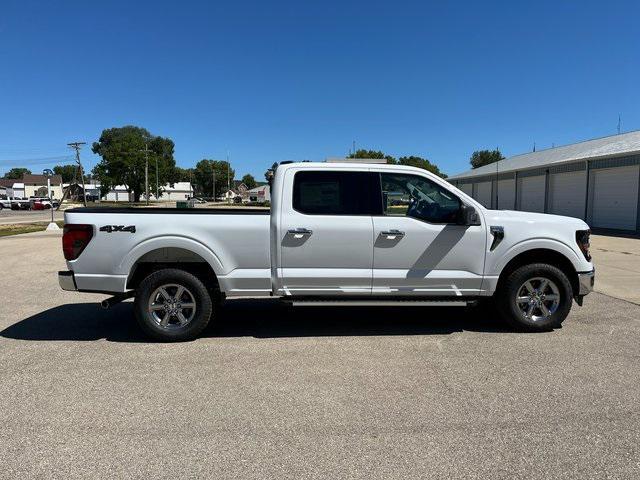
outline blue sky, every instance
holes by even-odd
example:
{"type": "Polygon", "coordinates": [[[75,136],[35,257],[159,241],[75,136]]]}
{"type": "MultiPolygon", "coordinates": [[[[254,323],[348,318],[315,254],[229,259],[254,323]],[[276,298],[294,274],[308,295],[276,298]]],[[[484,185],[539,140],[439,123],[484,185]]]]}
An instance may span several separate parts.
{"type": "MultiPolygon", "coordinates": [[[[189,167],[204,157],[222,159],[229,153],[237,174],[251,173],[258,177],[275,161],[346,155],[354,139],[358,148],[379,149],[396,156],[413,154],[427,157],[450,175],[467,169],[469,155],[476,149],[499,147],[507,156],[531,150],[533,143],[542,148],[615,133],[619,113],[624,131],[640,129],[640,48],[640,3],[631,1],[441,2],[256,1],[210,2],[64,2],[3,0],[0,6],[0,172],[25,164],[35,172],[71,157],[65,143],[75,140],[95,141],[103,128],[134,124],[175,140],[177,164],[189,167]]],[[[83,157],[90,166],[99,160],[85,147],[83,157]]]]}

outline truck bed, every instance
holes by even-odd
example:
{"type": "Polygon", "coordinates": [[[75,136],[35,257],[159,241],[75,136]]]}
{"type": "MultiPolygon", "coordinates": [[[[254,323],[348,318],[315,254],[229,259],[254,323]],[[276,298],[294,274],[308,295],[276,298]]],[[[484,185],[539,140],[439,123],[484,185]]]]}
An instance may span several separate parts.
{"type": "Polygon", "coordinates": [[[270,275],[270,209],[246,208],[198,208],[186,209],[164,208],[107,208],[73,208],[65,211],[65,224],[89,224],[94,226],[92,239],[78,259],[68,262],[69,270],[74,270],[76,283],[79,290],[122,292],[127,290],[127,280],[139,262],[161,263],[170,262],[207,262],[214,271],[221,286],[230,295],[263,295],[271,292],[270,275]]]}

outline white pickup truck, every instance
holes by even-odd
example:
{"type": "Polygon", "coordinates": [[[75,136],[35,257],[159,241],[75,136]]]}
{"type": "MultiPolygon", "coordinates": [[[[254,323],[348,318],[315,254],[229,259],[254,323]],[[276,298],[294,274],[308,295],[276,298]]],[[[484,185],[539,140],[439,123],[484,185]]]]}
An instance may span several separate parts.
{"type": "Polygon", "coordinates": [[[58,273],[62,289],[115,294],[103,307],[135,295],[134,311],[140,326],[148,335],[161,340],[194,339],[216,315],[216,305],[228,296],[271,296],[302,305],[465,305],[491,296],[502,318],[520,329],[532,331],[547,330],[559,325],[568,316],[574,298],[579,305],[593,287],[594,269],[589,252],[589,226],[579,219],[544,214],[487,210],[463,192],[425,170],[397,165],[342,163],[292,163],[279,165],[273,178],[271,211],[252,209],[67,209],[62,246],[69,270],[58,273]]]}

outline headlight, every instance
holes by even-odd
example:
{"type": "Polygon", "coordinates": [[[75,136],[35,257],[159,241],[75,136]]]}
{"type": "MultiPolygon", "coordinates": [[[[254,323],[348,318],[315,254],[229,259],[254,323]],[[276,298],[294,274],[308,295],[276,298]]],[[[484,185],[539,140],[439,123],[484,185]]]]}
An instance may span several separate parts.
{"type": "Polygon", "coordinates": [[[586,260],[591,262],[591,256],[589,252],[590,244],[590,230],[582,230],[576,232],[576,241],[586,260]]]}

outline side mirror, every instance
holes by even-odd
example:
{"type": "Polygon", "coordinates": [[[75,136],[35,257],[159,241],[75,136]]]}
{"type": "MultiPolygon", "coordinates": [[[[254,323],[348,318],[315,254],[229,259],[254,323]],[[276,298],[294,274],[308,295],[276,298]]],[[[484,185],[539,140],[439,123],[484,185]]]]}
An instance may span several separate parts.
{"type": "Polygon", "coordinates": [[[480,225],[478,214],[473,206],[469,206],[471,205],[462,204],[459,211],[458,220],[458,225],[480,225]]]}

